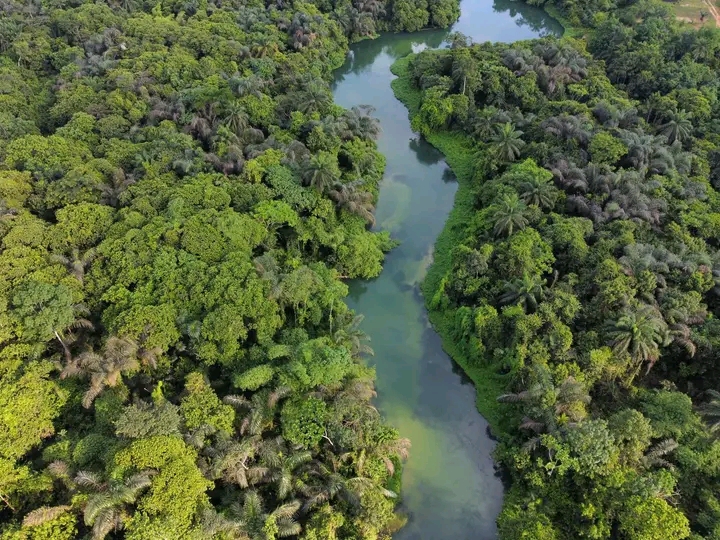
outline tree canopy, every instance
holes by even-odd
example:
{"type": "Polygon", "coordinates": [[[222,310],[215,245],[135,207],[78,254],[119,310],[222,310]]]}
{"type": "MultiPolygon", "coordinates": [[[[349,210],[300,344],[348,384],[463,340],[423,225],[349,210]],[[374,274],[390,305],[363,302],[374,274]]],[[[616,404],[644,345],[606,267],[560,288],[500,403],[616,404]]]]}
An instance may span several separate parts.
{"type": "Polygon", "coordinates": [[[370,231],[384,160],[374,144],[380,130],[369,106],[345,110],[333,103],[328,80],[345,59],[349,42],[384,32],[450,25],[458,16],[457,0],[433,1],[416,5],[374,0],[353,2],[115,1],[26,2],[10,0],[0,8],[0,363],[0,539],[83,538],[329,538],[375,538],[390,531],[397,494],[387,488],[409,445],[372,408],[374,374],[360,356],[369,350],[346,303],[346,278],[375,278],[392,243],[387,233],[370,231]]]}
{"type": "Polygon", "coordinates": [[[716,538],[720,532],[716,493],[720,485],[717,454],[718,364],[717,359],[720,259],[718,243],[720,140],[720,30],[696,29],[675,20],[663,3],[588,2],[558,1],[553,4],[587,39],[546,38],[512,44],[474,44],[456,37],[450,49],[422,52],[396,66],[418,103],[412,114],[413,126],[448,153],[449,162],[469,165],[458,169],[463,191],[453,226],[424,287],[428,305],[469,372],[497,381],[499,403],[494,421],[500,440],[497,456],[513,480],[498,522],[501,539],[617,538],[622,540],[716,538]]]}

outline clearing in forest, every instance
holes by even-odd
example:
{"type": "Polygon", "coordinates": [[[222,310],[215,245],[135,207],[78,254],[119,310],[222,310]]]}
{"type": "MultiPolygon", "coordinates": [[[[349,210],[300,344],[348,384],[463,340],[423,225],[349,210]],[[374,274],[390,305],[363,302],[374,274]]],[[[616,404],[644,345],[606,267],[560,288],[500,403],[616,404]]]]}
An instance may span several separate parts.
{"type": "Polygon", "coordinates": [[[720,27],[720,10],[715,3],[717,0],[682,0],[674,4],[674,9],[677,19],[693,24],[696,28],[707,25],[720,27]]]}

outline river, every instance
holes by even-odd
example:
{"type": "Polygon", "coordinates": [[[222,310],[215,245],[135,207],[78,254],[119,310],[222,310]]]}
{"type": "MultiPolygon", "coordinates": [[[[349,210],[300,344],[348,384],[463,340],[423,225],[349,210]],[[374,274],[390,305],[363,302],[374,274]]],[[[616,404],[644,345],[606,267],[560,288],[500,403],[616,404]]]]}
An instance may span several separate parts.
{"type": "MultiPolygon", "coordinates": [[[[399,540],[491,540],[497,537],[495,521],[502,505],[503,485],[495,472],[492,456],[494,443],[487,435],[487,424],[475,407],[475,388],[442,349],[440,337],[431,328],[418,286],[432,260],[432,248],[452,207],[457,185],[441,154],[411,131],[407,110],[392,94],[390,65],[412,51],[443,46],[448,30],[433,30],[410,34],[389,34],[354,45],[344,66],[337,70],[333,88],[336,103],[348,108],[360,104],[372,105],[383,129],[377,145],[387,159],[387,168],[381,185],[376,215],[378,229],[387,230],[402,244],[388,255],[381,276],[373,281],[356,281],[350,284],[349,306],[366,316],[362,328],[371,338],[377,375],[378,405],[386,419],[413,443],[403,476],[403,507],[410,517],[407,526],[394,536],[399,540]]],[[[462,0],[460,20],[452,27],[477,41],[513,41],[560,33],[561,27],[542,10],[507,0],[462,0]]]]}

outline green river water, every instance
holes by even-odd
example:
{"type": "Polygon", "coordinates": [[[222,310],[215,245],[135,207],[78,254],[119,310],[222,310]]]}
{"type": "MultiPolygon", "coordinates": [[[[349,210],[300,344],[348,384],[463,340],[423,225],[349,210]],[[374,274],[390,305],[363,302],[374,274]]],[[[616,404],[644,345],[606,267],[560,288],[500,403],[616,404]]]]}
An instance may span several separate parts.
{"type": "MultiPolygon", "coordinates": [[[[349,305],[366,316],[362,329],[371,337],[377,374],[378,405],[387,420],[412,442],[411,454],[403,473],[403,507],[409,516],[409,523],[394,537],[400,540],[433,539],[464,540],[489,540],[497,538],[495,520],[502,506],[503,486],[495,470],[491,454],[495,444],[487,435],[487,423],[476,410],[474,388],[442,349],[440,337],[431,328],[418,286],[432,260],[433,246],[452,207],[457,186],[441,154],[411,131],[406,108],[393,96],[390,67],[395,60],[417,50],[441,47],[449,31],[438,30],[407,34],[390,34],[354,45],[344,66],[336,72],[334,87],[335,102],[345,107],[363,104],[372,105],[383,129],[378,145],[388,161],[377,208],[377,228],[389,231],[402,244],[388,255],[381,276],[375,280],[351,282],[349,305]]],[[[475,41],[513,41],[561,33],[561,27],[542,10],[507,0],[462,0],[460,19],[452,29],[470,36],[475,41]]]]}

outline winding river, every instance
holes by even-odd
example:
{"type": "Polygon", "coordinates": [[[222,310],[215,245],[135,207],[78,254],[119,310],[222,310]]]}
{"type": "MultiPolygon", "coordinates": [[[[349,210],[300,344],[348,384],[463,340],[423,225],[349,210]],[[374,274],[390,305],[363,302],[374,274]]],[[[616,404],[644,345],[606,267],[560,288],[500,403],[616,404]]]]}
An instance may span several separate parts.
{"type": "MultiPolygon", "coordinates": [[[[372,105],[383,130],[378,144],[388,163],[377,206],[377,227],[388,231],[402,244],[389,254],[379,279],[351,283],[349,305],[366,316],[363,328],[371,338],[376,357],[378,405],[387,420],[412,441],[412,450],[403,474],[403,505],[410,522],[394,537],[400,540],[491,540],[497,537],[495,520],[502,506],[503,486],[495,471],[491,456],[494,446],[486,431],[487,424],[475,407],[475,389],[442,349],[440,337],[431,328],[418,286],[432,260],[433,245],[452,207],[457,185],[441,154],[411,131],[406,108],[393,96],[390,67],[396,59],[426,47],[441,47],[449,31],[441,30],[406,34],[390,34],[354,45],[344,66],[337,70],[334,85],[335,102],[345,107],[363,104],[372,105]]],[[[459,31],[478,41],[513,41],[560,33],[561,27],[542,10],[508,0],[462,0],[461,17],[452,30],[459,31]]]]}

